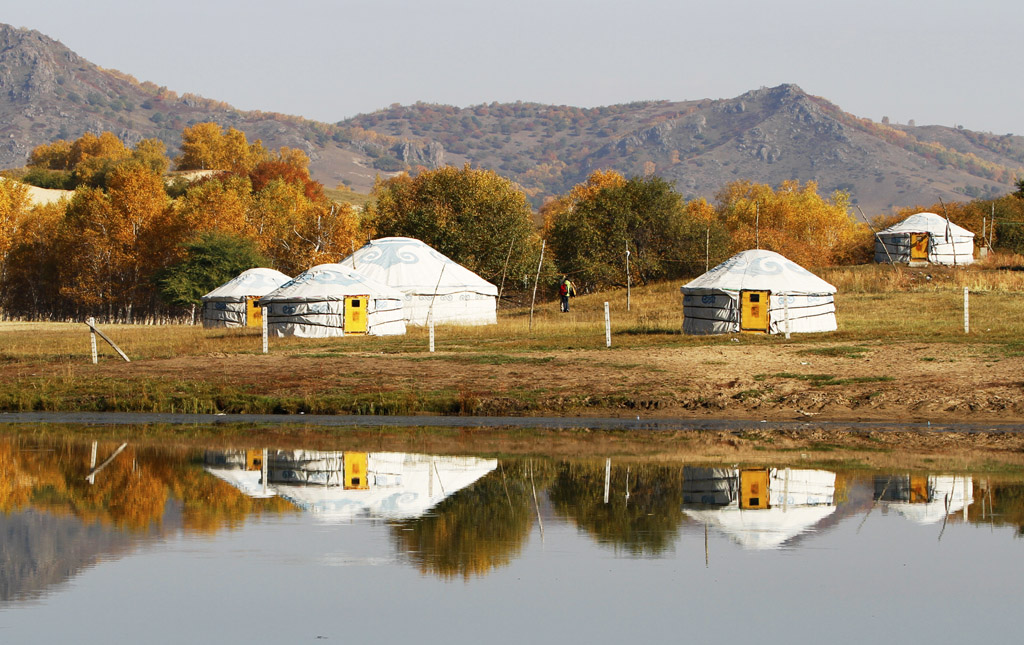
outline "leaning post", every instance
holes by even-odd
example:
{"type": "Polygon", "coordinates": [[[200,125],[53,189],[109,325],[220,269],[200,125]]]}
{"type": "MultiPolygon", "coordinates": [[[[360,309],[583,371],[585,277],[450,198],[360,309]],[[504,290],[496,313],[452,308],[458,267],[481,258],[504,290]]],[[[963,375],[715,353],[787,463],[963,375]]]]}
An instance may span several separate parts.
{"type": "Polygon", "coordinates": [[[606,339],[606,347],[611,347],[611,337],[610,316],[609,303],[605,301],[604,306],[605,323],[606,339]]]}

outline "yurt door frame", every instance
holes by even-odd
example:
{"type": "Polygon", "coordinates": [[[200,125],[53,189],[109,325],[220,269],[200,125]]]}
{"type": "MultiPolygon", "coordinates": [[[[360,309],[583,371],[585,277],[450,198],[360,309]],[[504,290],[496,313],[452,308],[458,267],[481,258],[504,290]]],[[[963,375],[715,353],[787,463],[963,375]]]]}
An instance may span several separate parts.
{"type": "Polygon", "coordinates": [[[367,306],[368,296],[364,295],[346,296],[344,310],[344,332],[347,334],[367,334],[367,306]]]}
{"type": "Polygon", "coordinates": [[[257,305],[261,297],[257,296],[246,296],[246,316],[245,323],[247,327],[262,327],[262,308],[257,305]]]}
{"type": "Polygon", "coordinates": [[[740,509],[745,510],[770,508],[770,471],[766,469],[746,469],[740,471],[740,509]]]}
{"type": "Polygon", "coordinates": [[[769,313],[770,291],[745,291],[740,291],[740,327],[741,331],[769,332],[769,313]]]}
{"type": "Polygon", "coordinates": [[[928,261],[929,233],[910,233],[910,261],[928,261]]]}

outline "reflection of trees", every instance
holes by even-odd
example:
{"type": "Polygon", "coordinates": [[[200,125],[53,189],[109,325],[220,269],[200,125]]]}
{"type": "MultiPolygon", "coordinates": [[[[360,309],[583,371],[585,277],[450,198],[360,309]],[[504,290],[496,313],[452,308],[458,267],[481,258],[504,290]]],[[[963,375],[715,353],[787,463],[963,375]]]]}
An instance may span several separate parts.
{"type": "Polygon", "coordinates": [[[544,482],[550,479],[550,466],[526,461],[514,462],[502,461],[497,469],[467,488],[457,492],[443,501],[424,517],[392,523],[392,540],[402,555],[418,567],[421,573],[432,573],[444,578],[483,576],[495,568],[506,565],[521,552],[522,546],[531,529],[535,513],[531,483],[531,467],[534,481],[539,491],[544,482]]]}
{"type": "MultiPolygon", "coordinates": [[[[287,501],[279,499],[262,500],[248,498],[243,493],[203,471],[196,451],[179,447],[141,448],[129,446],[97,475],[92,486],[85,480],[89,471],[91,444],[69,440],[29,441],[10,439],[0,443],[0,511],[9,512],[29,506],[57,515],[73,515],[85,522],[98,522],[137,531],[161,524],[168,499],[176,499],[182,502],[185,527],[203,531],[214,531],[221,527],[238,525],[248,514],[264,511],[277,512],[293,508],[287,501]]],[[[113,453],[118,444],[105,442],[98,445],[99,460],[113,453]]]]}
{"type": "Polygon", "coordinates": [[[647,464],[621,466],[613,464],[611,471],[609,504],[603,502],[605,473],[605,463],[572,463],[564,462],[559,465],[549,496],[557,512],[594,536],[599,543],[613,545],[616,550],[622,549],[634,555],[657,555],[670,547],[676,538],[682,519],[682,467],[647,464]],[[629,497],[624,496],[627,489],[627,468],[629,497]]]}
{"type": "Polygon", "coordinates": [[[989,523],[995,526],[1012,526],[1016,528],[1016,535],[1024,538],[1024,483],[1016,482],[985,482],[974,488],[974,503],[970,506],[969,515],[969,521],[977,523],[989,523]]]}

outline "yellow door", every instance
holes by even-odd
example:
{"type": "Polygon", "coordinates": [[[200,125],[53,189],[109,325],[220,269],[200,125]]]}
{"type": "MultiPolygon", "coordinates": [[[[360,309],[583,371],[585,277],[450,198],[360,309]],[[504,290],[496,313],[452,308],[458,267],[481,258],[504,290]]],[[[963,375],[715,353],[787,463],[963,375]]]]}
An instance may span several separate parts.
{"type": "Polygon", "coordinates": [[[741,470],[740,475],[740,509],[769,509],[769,469],[759,469],[757,470],[741,470]]]}
{"type": "Polygon", "coordinates": [[[263,467],[263,450],[259,449],[260,450],[246,450],[246,471],[260,471],[263,467]]]}
{"type": "Polygon", "coordinates": [[[910,257],[911,261],[918,260],[928,261],[928,255],[929,233],[910,233],[911,243],[911,253],[910,257]]]}
{"type": "Polygon", "coordinates": [[[928,478],[925,476],[912,476],[910,478],[910,489],[908,502],[913,503],[927,503],[931,501],[928,488],[928,478]]]}
{"type": "Polygon", "coordinates": [[[752,331],[769,332],[769,291],[741,291],[741,313],[740,328],[744,331],[752,331]]]}
{"type": "Polygon", "coordinates": [[[262,308],[258,306],[259,297],[248,296],[246,299],[246,326],[251,327],[262,327],[262,308]]]}
{"type": "Polygon", "coordinates": [[[353,297],[347,297],[345,301],[345,313],[344,332],[347,334],[363,334],[367,333],[367,296],[355,296],[353,297]]]}
{"type": "Polygon", "coordinates": [[[368,457],[368,453],[362,452],[346,452],[343,454],[344,464],[344,489],[349,490],[353,489],[362,490],[369,488],[367,479],[368,457]]]}

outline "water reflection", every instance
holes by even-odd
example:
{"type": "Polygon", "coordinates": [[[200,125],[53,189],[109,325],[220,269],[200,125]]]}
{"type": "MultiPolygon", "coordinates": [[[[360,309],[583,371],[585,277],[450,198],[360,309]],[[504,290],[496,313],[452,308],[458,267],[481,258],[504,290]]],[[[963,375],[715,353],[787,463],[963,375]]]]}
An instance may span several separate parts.
{"type": "Polygon", "coordinates": [[[684,468],[683,496],[684,514],[697,522],[713,526],[745,548],[766,549],[778,548],[797,536],[812,530],[836,510],[835,502],[836,474],[829,471],[767,468],[689,468],[684,468]]]}
{"type": "Polygon", "coordinates": [[[310,522],[332,532],[341,549],[360,540],[384,545],[393,561],[433,578],[471,580],[511,566],[535,540],[543,550],[547,532],[568,527],[578,542],[627,558],[669,558],[685,540],[709,530],[711,537],[747,550],[797,549],[807,539],[819,539],[851,516],[860,516],[858,528],[892,514],[922,528],[941,523],[926,534],[933,538],[951,524],[966,522],[1013,526],[1019,536],[1024,526],[1024,483],[975,479],[972,475],[937,473],[885,474],[776,467],[713,467],[639,461],[504,459],[402,453],[261,448],[226,450],[14,438],[0,442],[0,602],[37,597],[100,563],[135,553],[141,545],[157,545],[181,535],[221,539],[222,534],[243,533],[255,517],[299,538],[310,522]],[[372,531],[345,530],[324,524],[372,527],[372,531]]]}

